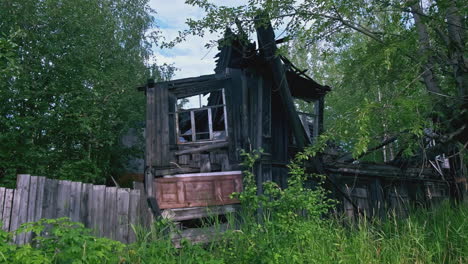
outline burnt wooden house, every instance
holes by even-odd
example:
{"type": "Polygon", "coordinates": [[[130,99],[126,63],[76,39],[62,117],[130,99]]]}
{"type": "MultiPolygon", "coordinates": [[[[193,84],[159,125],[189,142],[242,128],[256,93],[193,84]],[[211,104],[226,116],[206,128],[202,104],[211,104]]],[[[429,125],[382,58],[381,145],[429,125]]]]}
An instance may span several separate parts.
{"type": "MultiPolygon", "coordinates": [[[[240,28],[236,34],[228,29],[220,42],[214,74],[196,77],[156,83],[149,81],[144,88],[147,100],[146,127],[145,182],[147,194],[155,198],[153,206],[178,221],[202,217],[205,206],[212,206],[212,211],[221,214],[235,209],[236,200],[230,199],[230,193],[242,191],[242,182],[240,149],[264,149],[255,171],[259,192],[264,181],[273,181],[283,188],[287,185],[288,170],[286,166],[293,155],[309,144],[322,132],[324,99],[330,88],[316,82],[295,66],[285,57],[277,55],[277,44],[283,40],[276,40],[271,25],[257,25],[258,44],[250,42],[240,28]]],[[[406,205],[410,200],[425,199],[429,196],[442,197],[447,195],[448,186],[432,168],[403,168],[386,164],[368,164],[340,161],[339,155],[326,153],[311,162],[310,170],[327,175],[327,185],[338,199],[343,201],[341,208],[351,216],[361,212],[384,214],[384,204],[400,211],[407,210],[406,205]]]]}

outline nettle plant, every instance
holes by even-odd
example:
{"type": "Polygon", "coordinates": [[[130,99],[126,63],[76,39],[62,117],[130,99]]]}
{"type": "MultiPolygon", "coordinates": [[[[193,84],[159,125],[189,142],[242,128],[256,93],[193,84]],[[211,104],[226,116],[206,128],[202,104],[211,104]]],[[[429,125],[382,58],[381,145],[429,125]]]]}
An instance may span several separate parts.
{"type": "Polygon", "coordinates": [[[306,148],[295,156],[288,165],[289,175],[287,182],[287,188],[281,188],[277,183],[270,181],[263,183],[263,193],[258,193],[254,172],[256,163],[261,157],[263,150],[254,150],[250,152],[241,149],[241,156],[243,157],[244,175],[244,192],[232,194],[239,199],[242,205],[244,215],[249,217],[254,216],[260,217],[263,223],[271,222],[283,226],[290,226],[298,221],[298,219],[311,220],[320,220],[325,213],[335,204],[335,201],[327,197],[329,192],[323,188],[325,176],[314,173],[309,173],[305,165],[313,160],[318,151],[326,144],[319,144],[327,140],[323,138],[314,145],[306,148]],[[310,187],[305,186],[305,182],[309,183],[310,187]]]}

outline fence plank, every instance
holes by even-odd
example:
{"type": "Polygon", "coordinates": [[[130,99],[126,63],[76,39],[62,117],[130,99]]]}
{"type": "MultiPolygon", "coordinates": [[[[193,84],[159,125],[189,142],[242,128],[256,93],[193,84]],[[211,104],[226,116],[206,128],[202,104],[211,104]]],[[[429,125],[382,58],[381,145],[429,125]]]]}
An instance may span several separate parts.
{"type": "Polygon", "coordinates": [[[80,215],[81,197],[81,193],[82,183],[80,182],[71,182],[70,191],[70,205],[69,216],[71,220],[71,221],[78,222],[80,221],[80,215]]]}
{"type": "Polygon", "coordinates": [[[56,217],[59,218],[64,217],[68,217],[69,215],[70,203],[70,192],[71,182],[67,180],[62,180],[64,181],[59,181],[57,195],[57,200],[56,217]]]}
{"type": "Polygon", "coordinates": [[[129,189],[118,189],[117,196],[118,225],[117,240],[118,240],[124,243],[128,243],[128,227],[129,221],[128,217],[129,209],[129,200],[130,196],[129,193],[129,189]]]}
{"type": "Polygon", "coordinates": [[[93,210],[89,211],[93,214],[91,218],[92,220],[92,226],[96,235],[102,235],[103,231],[104,213],[105,185],[93,185],[92,187],[93,191],[92,194],[91,207],[89,207],[93,210]]]}
{"type": "Polygon", "coordinates": [[[84,184],[82,185],[81,194],[80,215],[80,222],[84,224],[84,226],[89,228],[91,227],[90,210],[89,204],[91,189],[92,184],[84,184]]]}
{"type": "Polygon", "coordinates": [[[42,176],[38,176],[37,179],[37,183],[36,202],[36,208],[34,215],[34,220],[32,221],[37,221],[41,219],[42,217],[42,211],[44,195],[45,181],[46,178],[42,176]]]}
{"type": "MultiPolygon", "coordinates": [[[[27,218],[26,222],[33,222],[35,217],[37,196],[36,198],[37,192],[37,188],[38,178],[35,176],[31,176],[30,179],[29,190],[27,208],[27,218]]],[[[31,242],[32,234],[31,232],[28,232],[24,234],[24,239],[23,243],[27,243],[31,242]]]]}
{"type": "Polygon", "coordinates": [[[139,220],[141,225],[145,227],[149,227],[152,221],[151,214],[149,207],[148,207],[145,193],[144,184],[140,182],[134,182],[134,189],[140,190],[140,194],[139,213],[139,220]]]}
{"type": "Polygon", "coordinates": [[[2,229],[9,232],[10,228],[11,216],[13,201],[15,189],[6,189],[5,193],[4,210],[2,222],[3,222],[2,229]]]}
{"type": "MultiPolygon", "coordinates": [[[[10,227],[10,231],[14,231],[18,229],[19,226],[27,221],[27,208],[29,187],[30,175],[22,174],[17,176],[17,186],[14,198],[13,205],[11,222],[10,227]]],[[[22,244],[24,240],[24,233],[14,237],[13,241],[18,244],[22,244]]]]}
{"type": "Polygon", "coordinates": [[[104,236],[109,237],[107,238],[115,239],[116,235],[116,217],[113,215],[116,215],[117,197],[117,188],[115,187],[108,187],[106,188],[105,189],[105,205],[104,214],[106,221],[104,224],[104,236]]]}
{"type": "Polygon", "coordinates": [[[54,219],[56,216],[56,210],[55,210],[57,203],[57,194],[58,180],[47,179],[45,180],[44,191],[44,195],[42,207],[42,217],[45,218],[50,219],[54,219]]]}
{"type": "Polygon", "coordinates": [[[140,190],[132,190],[130,191],[129,212],[129,228],[128,243],[132,243],[136,241],[136,235],[134,231],[136,231],[132,228],[138,225],[139,213],[140,194],[140,190]]]}
{"type": "Polygon", "coordinates": [[[0,219],[4,218],[3,217],[3,211],[5,200],[5,196],[6,188],[0,187],[0,219]]]}
{"type": "Polygon", "coordinates": [[[98,231],[97,235],[99,236],[103,236],[104,223],[106,220],[104,213],[105,197],[105,190],[106,186],[104,185],[98,185],[97,206],[97,220],[98,231]]]}

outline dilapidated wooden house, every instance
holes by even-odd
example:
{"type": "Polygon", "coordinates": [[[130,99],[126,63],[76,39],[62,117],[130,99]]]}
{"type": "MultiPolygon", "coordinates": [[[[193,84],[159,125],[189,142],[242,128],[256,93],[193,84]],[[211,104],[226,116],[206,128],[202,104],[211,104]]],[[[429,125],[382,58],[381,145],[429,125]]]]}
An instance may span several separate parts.
{"type": "MultiPolygon", "coordinates": [[[[214,74],[191,78],[155,83],[151,81],[143,88],[147,97],[145,175],[145,184],[148,195],[155,198],[153,206],[179,221],[203,216],[203,207],[212,206],[212,211],[220,214],[234,209],[232,205],[239,202],[229,198],[231,193],[242,191],[242,181],[240,149],[264,149],[255,171],[260,193],[264,181],[275,181],[283,188],[287,187],[288,170],[286,166],[293,155],[310,143],[321,133],[323,125],[324,97],[331,88],[317,83],[294,65],[285,57],[277,55],[277,44],[283,40],[275,40],[274,31],[270,25],[257,25],[258,43],[251,43],[240,28],[236,34],[227,29],[224,38],[220,42],[214,74]]],[[[342,209],[352,216],[360,212],[371,214],[383,214],[387,207],[404,211],[409,200],[424,200],[428,197],[445,197],[450,189],[439,172],[431,168],[403,168],[386,164],[367,164],[350,162],[333,153],[324,153],[310,164],[310,170],[327,175],[327,184],[337,199],[342,200],[342,209]]]]}

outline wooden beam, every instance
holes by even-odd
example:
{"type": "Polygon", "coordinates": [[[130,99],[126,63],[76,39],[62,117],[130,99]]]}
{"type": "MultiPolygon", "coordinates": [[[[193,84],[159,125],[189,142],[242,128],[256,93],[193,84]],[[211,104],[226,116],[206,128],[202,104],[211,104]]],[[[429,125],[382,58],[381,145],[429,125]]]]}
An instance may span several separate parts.
{"type": "Polygon", "coordinates": [[[216,143],[203,146],[191,149],[176,151],[175,154],[177,156],[188,154],[200,153],[200,152],[212,150],[220,148],[226,147],[230,144],[227,142],[219,142],[221,143],[216,143]]]}

